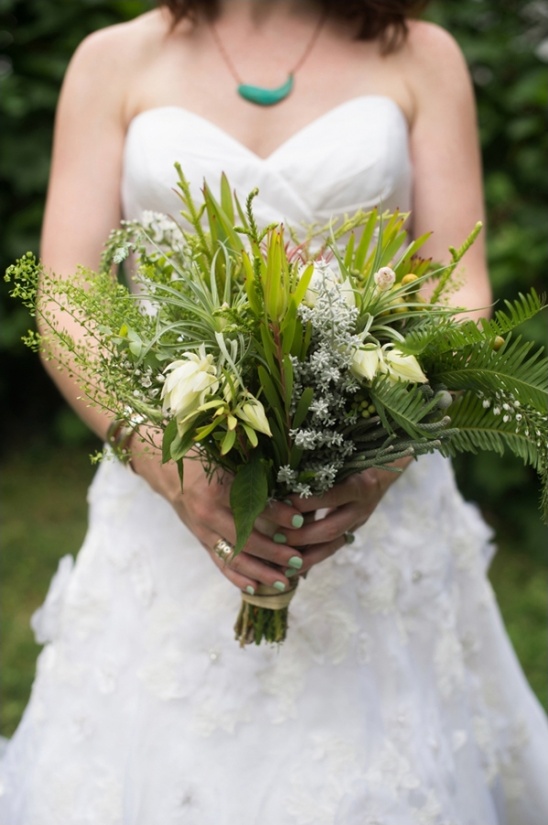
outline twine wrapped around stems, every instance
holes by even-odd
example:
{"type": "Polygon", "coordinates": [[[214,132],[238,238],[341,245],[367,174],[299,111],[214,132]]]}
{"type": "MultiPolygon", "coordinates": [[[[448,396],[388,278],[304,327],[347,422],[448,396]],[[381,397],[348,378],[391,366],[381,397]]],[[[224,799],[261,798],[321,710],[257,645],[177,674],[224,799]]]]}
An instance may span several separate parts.
{"type": "Polygon", "coordinates": [[[242,647],[253,642],[259,644],[262,639],[274,643],[280,643],[286,638],[288,623],[288,607],[296,591],[299,580],[297,579],[286,592],[280,593],[276,588],[261,584],[253,595],[242,592],[242,605],[234,628],[236,637],[242,647]]]}

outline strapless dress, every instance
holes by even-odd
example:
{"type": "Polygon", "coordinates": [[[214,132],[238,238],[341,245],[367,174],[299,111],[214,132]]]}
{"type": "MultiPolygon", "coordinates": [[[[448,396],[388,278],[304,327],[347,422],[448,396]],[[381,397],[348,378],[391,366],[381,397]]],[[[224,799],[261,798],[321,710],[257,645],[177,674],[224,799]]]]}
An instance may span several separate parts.
{"type": "MultiPolygon", "coordinates": [[[[166,503],[143,480],[114,460],[102,462],[89,492],[89,530],[77,557],[63,557],[44,604],[32,619],[37,639],[43,644],[29,705],[3,759],[0,775],[0,825],[544,825],[548,820],[548,729],[545,716],[528,687],[506,635],[486,573],[492,550],[490,533],[474,506],[464,502],[455,486],[450,463],[439,456],[427,456],[412,464],[392,487],[353,543],[313,569],[292,601],[289,637],[281,647],[238,647],[231,630],[241,597],[166,503]]],[[[215,191],[222,171],[242,195],[259,186],[258,220],[308,223],[379,203],[387,209],[411,207],[412,176],[406,120],[393,100],[369,95],[349,100],[300,130],[265,159],[258,156],[210,122],[177,106],[143,111],[130,124],[124,156],[122,195],[126,217],[135,218],[148,209],[178,215],[173,162],[179,161],[196,192],[205,178],[215,191]]]]}

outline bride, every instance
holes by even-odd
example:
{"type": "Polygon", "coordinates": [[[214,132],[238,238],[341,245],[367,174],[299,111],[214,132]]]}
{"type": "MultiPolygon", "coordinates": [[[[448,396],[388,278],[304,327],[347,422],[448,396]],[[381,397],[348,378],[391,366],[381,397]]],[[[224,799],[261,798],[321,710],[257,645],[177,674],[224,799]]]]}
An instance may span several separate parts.
{"type": "MultiPolygon", "coordinates": [[[[208,483],[198,462],[189,462],[182,492],[177,475],[135,435],[130,442],[132,470],[114,460],[103,462],[90,489],[90,528],[77,558],[63,557],[44,605],[32,619],[36,635],[43,645],[30,702],[1,766],[0,825],[351,825],[540,825],[548,820],[548,728],[507,640],[486,575],[490,555],[489,530],[456,490],[449,462],[438,456],[424,457],[397,474],[370,470],[350,479],[320,498],[271,504],[264,514],[274,539],[257,531],[233,562],[222,557],[235,538],[226,484],[208,483]],[[307,574],[292,605],[290,635],[282,647],[238,648],[230,628],[243,590],[269,583],[281,592],[307,574]]],[[[322,0],[168,0],[132,22],[98,32],[84,41],[70,65],[60,100],[42,246],[45,266],[69,278],[78,265],[97,268],[104,239],[122,217],[138,218],[147,210],[178,214],[173,163],[179,160],[196,193],[205,177],[215,192],[222,171],[241,194],[259,186],[258,218],[300,224],[376,205],[412,211],[412,234],[433,230],[427,253],[443,260],[449,245],[463,239],[483,213],[478,146],[471,86],[461,54],[448,33],[411,17],[422,4],[406,0],[322,0]]],[[[481,240],[467,254],[457,304],[477,309],[491,303],[481,240]]],[[[84,404],[73,381],[49,362],[52,375],[84,420],[103,439],[112,423],[105,414],[84,404]]]]}

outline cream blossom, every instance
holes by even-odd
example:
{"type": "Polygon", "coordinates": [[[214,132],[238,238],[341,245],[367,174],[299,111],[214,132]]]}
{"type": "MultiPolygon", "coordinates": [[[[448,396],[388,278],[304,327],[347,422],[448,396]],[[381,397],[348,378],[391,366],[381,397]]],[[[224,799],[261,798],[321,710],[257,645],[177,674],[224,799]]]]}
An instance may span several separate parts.
{"type": "Polygon", "coordinates": [[[356,349],[352,355],[351,368],[352,372],[358,377],[366,378],[368,381],[372,381],[379,369],[382,358],[382,351],[380,347],[376,346],[362,349],[356,349]]]}
{"type": "Polygon", "coordinates": [[[390,345],[382,346],[368,346],[355,350],[352,355],[351,369],[355,376],[372,381],[376,375],[383,374],[394,380],[404,381],[410,383],[424,383],[428,380],[415,357],[411,355],[406,355],[397,348],[390,345]]]}
{"type": "Polygon", "coordinates": [[[243,404],[239,405],[235,411],[235,415],[255,430],[272,437],[272,435],[264,407],[260,401],[252,395],[248,393],[243,404]]]}
{"type": "Polygon", "coordinates": [[[174,415],[179,424],[187,423],[189,417],[198,412],[208,393],[216,393],[219,383],[213,357],[205,352],[203,344],[197,352],[184,352],[182,358],[171,363],[164,371],[166,377],[162,390],[163,410],[174,415]]]}
{"type": "Polygon", "coordinates": [[[389,266],[383,266],[373,276],[376,285],[380,291],[387,291],[393,286],[396,280],[396,274],[389,266]]]}
{"type": "Polygon", "coordinates": [[[384,353],[384,367],[383,372],[386,372],[390,378],[411,383],[424,383],[428,381],[427,377],[422,370],[415,356],[411,355],[406,355],[395,347],[393,348],[385,348],[384,353]]]}

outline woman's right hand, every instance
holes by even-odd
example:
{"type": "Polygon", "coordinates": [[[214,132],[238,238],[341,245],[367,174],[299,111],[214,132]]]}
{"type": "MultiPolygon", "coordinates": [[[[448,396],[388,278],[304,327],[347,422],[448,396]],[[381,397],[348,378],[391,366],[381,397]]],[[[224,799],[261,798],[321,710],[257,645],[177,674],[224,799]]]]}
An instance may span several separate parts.
{"type": "Polygon", "coordinates": [[[232,476],[216,474],[209,480],[199,459],[187,457],[184,462],[184,473],[182,490],[177,466],[172,462],[162,464],[160,447],[151,447],[149,443],[135,437],[133,441],[131,465],[136,473],[144,478],[152,488],[170,502],[180,518],[202,544],[219,570],[238,588],[248,592],[255,591],[259,583],[273,586],[281,592],[289,588],[292,574],[298,572],[304,562],[300,552],[276,540],[285,537],[281,529],[294,530],[302,525],[304,519],[296,507],[279,502],[270,502],[259,522],[265,526],[264,533],[255,528],[243,550],[235,557],[225,562],[215,551],[215,545],[221,538],[233,545],[236,539],[236,531],[229,500],[232,476]],[[271,526],[273,538],[266,534],[271,526]],[[290,571],[289,578],[284,571],[290,571]]]}

